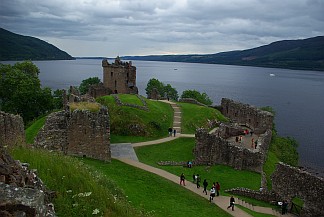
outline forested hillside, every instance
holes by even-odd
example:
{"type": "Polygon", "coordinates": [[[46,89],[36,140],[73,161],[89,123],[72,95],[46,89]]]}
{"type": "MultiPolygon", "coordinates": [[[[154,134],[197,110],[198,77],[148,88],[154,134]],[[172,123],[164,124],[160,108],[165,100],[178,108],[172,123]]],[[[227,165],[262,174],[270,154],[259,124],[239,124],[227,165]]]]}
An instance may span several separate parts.
{"type": "Polygon", "coordinates": [[[1,46],[0,51],[0,60],[4,61],[5,60],[62,60],[66,60],[75,59],[71,55],[59,49],[53,45],[34,37],[26,36],[21,35],[13,33],[2,28],[0,28],[0,42],[1,46]]]}

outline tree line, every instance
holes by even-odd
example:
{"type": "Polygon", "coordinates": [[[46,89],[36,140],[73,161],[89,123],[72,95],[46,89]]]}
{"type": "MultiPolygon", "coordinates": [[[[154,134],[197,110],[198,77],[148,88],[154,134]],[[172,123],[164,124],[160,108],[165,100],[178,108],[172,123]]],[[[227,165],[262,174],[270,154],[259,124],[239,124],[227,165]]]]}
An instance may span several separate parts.
{"type": "MultiPolygon", "coordinates": [[[[13,65],[5,64],[0,64],[0,110],[14,114],[19,114],[24,120],[25,124],[40,116],[48,113],[56,109],[62,109],[63,105],[62,99],[64,90],[61,89],[53,90],[47,87],[42,87],[38,76],[40,72],[39,68],[30,61],[25,61],[23,62],[18,62],[13,65]]],[[[176,89],[169,84],[165,84],[157,79],[153,78],[147,83],[146,94],[150,95],[153,89],[156,89],[162,97],[177,101],[179,97],[176,89]]],[[[206,93],[201,93],[195,90],[184,90],[180,98],[192,98],[197,100],[197,101],[210,106],[212,102],[206,93]]],[[[83,80],[78,88],[81,94],[87,93],[89,88],[91,85],[100,83],[100,79],[97,77],[90,77],[90,78],[83,80]]]]}

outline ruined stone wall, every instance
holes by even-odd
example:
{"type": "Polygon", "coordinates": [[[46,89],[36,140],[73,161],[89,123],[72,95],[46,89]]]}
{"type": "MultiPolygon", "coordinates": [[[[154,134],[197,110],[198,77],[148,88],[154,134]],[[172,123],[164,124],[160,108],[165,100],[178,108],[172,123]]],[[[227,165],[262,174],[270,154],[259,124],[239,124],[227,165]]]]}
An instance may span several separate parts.
{"type": "Polygon", "coordinates": [[[115,63],[109,64],[107,60],[106,59],[102,61],[103,73],[103,83],[105,87],[109,89],[114,93],[119,93],[130,94],[132,93],[137,94],[138,90],[136,86],[136,68],[134,65],[133,67],[131,62],[123,62],[116,58],[115,63]]]}
{"type": "Polygon", "coordinates": [[[49,115],[48,116],[44,125],[40,130],[39,132],[35,138],[34,142],[34,146],[38,148],[44,148],[50,150],[59,151],[65,153],[66,145],[67,143],[68,145],[67,136],[67,129],[69,117],[70,116],[69,112],[63,111],[58,111],[60,112],[55,112],[49,115]]]}
{"type": "Polygon", "coordinates": [[[187,103],[196,104],[202,106],[208,106],[204,104],[199,102],[195,99],[191,98],[182,98],[178,101],[181,102],[183,102],[187,103]]]}
{"type": "Polygon", "coordinates": [[[324,208],[323,204],[324,198],[324,179],[320,177],[315,176],[307,172],[291,166],[282,163],[278,163],[275,171],[272,176],[272,187],[273,191],[280,195],[284,199],[288,200],[289,202],[296,196],[304,200],[304,206],[302,212],[300,216],[309,216],[307,217],[316,216],[324,216],[324,208]]]}
{"type": "Polygon", "coordinates": [[[94,113],[87,110],[76,110],[71,113],[71,116],[68,122],[67,133],[67,138],[68,142],[66,148],[66,153],[69,155],[84,156],[88,157],[102,160],[107,161],[111,161],[110,144],[110,136],[109,119],[108,112],[106,108],[102,107],[98,113],[94,113]]]}
{"type": "Polygon", "coordinates": [[[279,195],[272,191],[267,191],[265,190],[261,191],[257,191],[245,188],[232,188],[234,189],[225,190],[225,192],[232,194],[243,196],[256,199],[262,201],[269,202],[269,203],[278,201],[282,201],[282,199],[279,195]]]}
{"type": "Polygon", "coordinates": [[[2,111],[0,111],[0,147],[7,146],[13,146],[17,144],[21,144],[19,145],[25,144],[25,136],[24,125],[22,117],[18,115],[9,114],[2,111]]]}
{"type": "Polygon", "coordinates": [[[228,99],[224,98],[222,98],[221,104],[222,110],[221,108],[223,115],[224,115],[229,118],[234,122],[244,125],[245,125],[253,129],[255,133],[260,134],[264,133],[267,129],[272,129],[273,120],[274,116],[269,112],[263,111],[253,106],[246,104],[245,104],[228,99]]]}
{"type": "Polygon", "coordinates": [[[243,170],[248,170],[257,172],[262,173],[262,166],[264,162],[264,153],[254,150],[247,149],[242,147],[236,146],[227,141],[220,137],[214,134],[210,134],[204,129],[198,129],[196,133],[196,145],[193,151],[195,158],[195,162],[198,164],[204,164],[209,165],[222,164],[230,166],[236,169],[243,170]]]}
{"type": "Polygon", "coordinates": [[[110,132],[108,111],[106,107],[102,107],[98,112],[91,112],[87,110],[75,110],[71,112],[68,110],[52,113],[47,119],[45,124],[35,138],[34,147],[43,148],[62,152],[65,154],[84,157],[85,156],[106,161],[111,161],[110,142],[110,132]]]}
{"type": "Polygon", "coordinates": [[[88,94],[94,98],[100,97],[102,96],[109,95],[113,92],[112,91],[104,86],[103,83],[101,83],[94,85],[90,85],[88,92],[88,94]]]}

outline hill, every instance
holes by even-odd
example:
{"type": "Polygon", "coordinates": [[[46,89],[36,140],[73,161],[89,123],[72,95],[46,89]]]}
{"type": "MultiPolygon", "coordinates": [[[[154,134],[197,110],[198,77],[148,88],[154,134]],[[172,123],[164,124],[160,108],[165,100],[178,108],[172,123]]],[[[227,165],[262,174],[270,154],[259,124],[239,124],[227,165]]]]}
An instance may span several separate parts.
{"type": "Polygon", "coordinates": [[[2,28],[0,28],[0,41],[1,45],[0,54],[0,61],[9,60],[64,60],[68,60],[75,59],[71,55],[59,49],[53,45],[34,37],[26,36],[21,35],[13,33],[2,28]]]}
{"type": "Polygon", "coordinates": [[[282,68],[314,70],[319,70],[324,71],[324,36],[319,36],[311,38],[298,40],[286,40],[274,42],[270,44],[250,49],[239,51],[232,51],[213,54],[197,55],[162,55],[140,56],[126,56],[122,59],[135,60],[157,61],[180,62],[203,63],[216,64],[237,65],[282,68]]]}

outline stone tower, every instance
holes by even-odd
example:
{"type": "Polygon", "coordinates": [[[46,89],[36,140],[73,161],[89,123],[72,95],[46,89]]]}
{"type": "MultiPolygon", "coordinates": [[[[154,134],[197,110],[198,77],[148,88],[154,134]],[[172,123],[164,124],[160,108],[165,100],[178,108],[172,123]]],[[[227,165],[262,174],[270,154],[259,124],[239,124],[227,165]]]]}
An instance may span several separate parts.
{"type": "Polygon", "coordinates": [[[103,83],[106,88],[110,89],[112,93],[136,94],[138,93],[138,89],[136,86],[136,67],[132,66],[132,62],[122,62],[119,57],[116,57],[115,62],[111,64],[108,63],[107,59],[102,60],[103,74],[103,83]]]}

